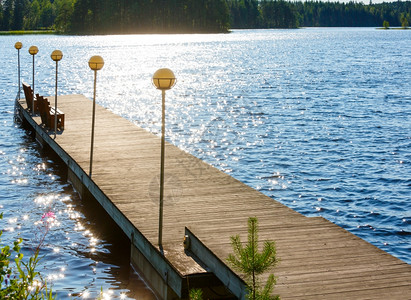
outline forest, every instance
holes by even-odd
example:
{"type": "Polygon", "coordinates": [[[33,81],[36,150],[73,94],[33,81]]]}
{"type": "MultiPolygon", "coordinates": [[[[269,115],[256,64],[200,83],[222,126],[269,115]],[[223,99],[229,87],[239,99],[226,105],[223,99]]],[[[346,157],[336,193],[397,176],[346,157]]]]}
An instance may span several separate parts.
{"type": "Polygon", "coordinates": [[[372,4],[372,0],[367,4],[360,2],[351,2],[347,3],[314,1],[297,1],[293,2],[281,0],[0,0],[0,31],[41,30],[54,30],[59,33],[76,34],[115,34],[138,33],[179,33],[202,32],[227,32],[231,29],[280,28],[317,27],[372,27],[391,26],[408,28],[411,17],[411,1],[399,1],[391,3],[372,4]]]}

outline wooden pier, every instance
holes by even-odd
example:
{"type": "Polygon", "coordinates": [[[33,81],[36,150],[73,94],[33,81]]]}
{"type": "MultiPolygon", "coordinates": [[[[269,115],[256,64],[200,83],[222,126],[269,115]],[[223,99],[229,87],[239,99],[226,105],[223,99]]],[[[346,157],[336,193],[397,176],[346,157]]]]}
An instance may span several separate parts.
{"type": "Polygon", "coordinates": [[[163,252],[158,248],[158,182],[160,167],[160,138],[136,126],[130,122],[97,105],[95,130],[93,172],[92,178],[88,177],[90,152],[92,101],[81,95],[68,95],[58,97],[59,107],[65,114],[65,128],[54,137],[54,132],[48,132],[40,126],[40,117],[32,117],[26,110],[25,100],[19,100],[20,115],[33,130],[39,142],[53,150],[67,165],[68,177],[78,192],[85,198],[91,197],[96,199],[131,240],[131,260],[160,298],[171,299],[187,297],[187,288],[204,287],[208,298],[244,298],[245,288],[242,277],[227,266],[226,259],[231,250],[230,236],[239,234],[244,242],[247,236],[247,218],[258,217],[260,228],[260,240],[268,239],[276,242],[277,254],[281,261],[272,272],[278,277],[275,293],[280,295],[282,299],[411,299],[411,266],[328,221],[320,217],[308,218],[268,197],[174,146],[166,143],[163,252]],[[184,235],[190,236],[190,250],[185,252],[183,245],[184,235]]]}

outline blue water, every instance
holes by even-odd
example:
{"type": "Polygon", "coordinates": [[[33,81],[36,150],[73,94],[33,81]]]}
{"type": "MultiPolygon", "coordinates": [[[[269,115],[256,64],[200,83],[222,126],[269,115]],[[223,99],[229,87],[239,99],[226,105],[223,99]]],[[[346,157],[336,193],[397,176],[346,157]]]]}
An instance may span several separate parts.
{"type": "Polygon", "coordinates": [[[177,76],[177,85],[167,93],[167,139],[176,145],[251,186],[307,216],[322,216],[406,262],[411,263],[411,94],[411,52],[407,51],[411,41],[411,30],[378,30],[371,28],[312,28],[296,30],[240,30],[229,34],[188,35],[72,36],[0,36],[2,53],[0,131],[0,173],[1,204],[6,217],[7,235],[21,234],[30,245],[33,224],[48,210],[56,212],[58,222],[45,239],[54,247],[45,247],[48,262],[65,270],[56,272],[55,288],[63,295],[99,291],[101,286],[112,291],[117,298],[122,293],[131,298],[153,297],[126,262],[117,259],[129,255],[113,246],[110,229],[102,228],[102,220],[90,215],[58,170],[55,160],[41,150],[25,131],[13,124],[13,102],[17,89],[17,52],[12,45],[19,40],[24,44],[21,54],[23,80],[32,83],[32,57],[26,52],[30,45],[37,45],[40,51],[36,58],[36,90],[45,95],[53,95],[55,65],[49,57],[53,49],[61,49],[65,55],[59,65],[59,94],[80,93],[92,98],[93,74],[86,63],[92,55],[101,55],[105,60],[105,67],[98,73],[97,102],[151,132],[159,134],[161,121],[160,110],[161,95],[151,84],[151,76],[159,67],[170,67],[177,76]],[[49,202],[35,201],[44,196],[49,202]],[[139,289],[130,288],[140,281],[139,289]]]}

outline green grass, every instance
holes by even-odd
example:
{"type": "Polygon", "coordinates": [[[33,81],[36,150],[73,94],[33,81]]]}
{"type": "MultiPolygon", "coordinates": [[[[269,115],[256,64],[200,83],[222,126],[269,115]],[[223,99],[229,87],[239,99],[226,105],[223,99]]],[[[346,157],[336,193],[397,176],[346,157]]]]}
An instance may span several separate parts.
{"type": "Polygon", "coordinates": [[[0,31],[0,35],[26,35],[31,34],[29,35],[44,34],[56,34],[56,31],[52,30],[18,30],[14,31],[0,31]]]}

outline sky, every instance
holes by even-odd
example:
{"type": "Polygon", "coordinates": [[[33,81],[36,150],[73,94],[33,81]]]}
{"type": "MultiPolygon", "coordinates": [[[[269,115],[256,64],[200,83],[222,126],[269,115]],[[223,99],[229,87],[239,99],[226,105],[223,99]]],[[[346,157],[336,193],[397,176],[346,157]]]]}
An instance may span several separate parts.
{"type": "MultiPolygon", "coordinates": [[[[319,1],[326,2],[343,2],[347,3],[351,1],[365,4],[369,4],[370,0],[328,0],[321,0],[319,1]]],[[[373,5],[374,4],[377,4],[385,2],[396,2],[399,0],[372,0],[373,5]]],[[[401,0],[401,2],[406,2],[405,0],[401,0]]],[[[299,0],[304,2],[306,0],[299,0]]]]}
{"type": "MultiPolygon", "coordinates": [[[[372,3],[375,4],[386,2],[397,2],[397,0],[372,0],[372,3]]],[[[369,4],[370,1],[368,0],[365,0],[361,1],[355,1],[358,2],[363,2],[365,4],[369,4]]],[[[339,1],[342,2],[350,2],[348,1],[339,1]]]]}

